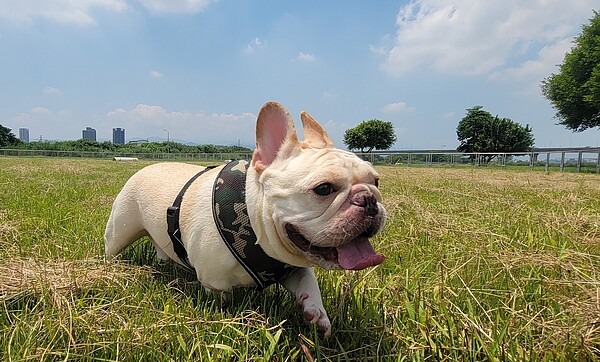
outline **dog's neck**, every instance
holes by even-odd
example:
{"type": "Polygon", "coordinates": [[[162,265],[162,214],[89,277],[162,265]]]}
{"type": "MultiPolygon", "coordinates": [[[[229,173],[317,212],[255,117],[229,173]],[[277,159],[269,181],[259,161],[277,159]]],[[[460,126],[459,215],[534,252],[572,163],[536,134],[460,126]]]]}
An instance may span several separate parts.
{"type": "Polygon", "coordinates": [[[268,201],[269,199],[265,193],[264,184],[265,177],[264,172],[273,172],[267,169],[263,171],[257,171],[254,167],[250,166],[247,171],[246,180],[246,204],[248,211],[250,222],[258,232],[257,237],[257,242],[268,256],[275,259],[280,260],[288,264],[300,267],[307,267],[312,266],[300,255],[295,255],[292,251],[285,248],[286,238],[284,230],[278,228],[274,219],[274,214],[273,205],[268,201]]]}

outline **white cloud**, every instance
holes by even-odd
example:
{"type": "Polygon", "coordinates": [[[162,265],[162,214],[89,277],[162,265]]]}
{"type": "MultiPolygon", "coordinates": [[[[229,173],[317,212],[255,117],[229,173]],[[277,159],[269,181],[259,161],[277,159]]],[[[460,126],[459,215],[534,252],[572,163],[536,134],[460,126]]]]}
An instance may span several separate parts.
{"type": "Polygon", "coordinates": [[[573,44],[570,38],[558,42],[542,48],[537,54],[537,58],[527,60],[515,67],[509,67],[492,72],[489,77],[491,80],[516,83],[520,81],[523,85],[513,93],[518,95],[537,97],[543,97],[540,89],[541,81],[552,73],[556,73],[558,69],[557,65],[563,62],[565,54],[570,50],[573,44]]]}
{"type": "Polygon", "coordinates": [[[214,0],[139,0],[146,9],[155,14],[172,13],[196,13],[202,11],[211,4],[214,0]]]}
{"type": "MultiPolygon", "coordinates": [[[[398,126],[394,127],[394,132],[396,136],[401,136],[406,135],[409,131],[410,130],[406,127],[403,127],[398,126]]],[[[398,143],[397,141],[396,143],[398,143]]]]}
{"type": "Polygon", "coordinates": [[[56,88],[49,86],[47,86],[42,89],[43,94],[50,95],[60,95],[62,94],[60,90],[56,88]]]}
{"type": "Polygon", "coordinates": [[[26,127],[30,129],[30,139],[36,139],[40,137],[51,140],[62,139],[76,139],[81,136],[81,130],[83,125],[77,120],[73,120],[70,110],[63,110],[56,112],[40,106],[37,106],[26,112],[23,112],[18,115],[8,119],[9,128],[16,129],[19,127],[26,127]]]}
{"type": "MultiPolygon", "coordinates": [[[[560,0],[536,0],[526,1],[516,0],[475,2],[468,0],[413,0],[401,8],[397,16],[397,32],[394,47],[387,52],[387,60],[381,65],[382,70],[395,77],[418,68],[430,68],[440,72],[455,75],[476,75],[489,74],[504,68],[512,57],[528,57],[528,51],[534,47],[551,47],[570,38],[580,30],[580,26],[592,15],[591,9],[597,5],[595,0],[582,0],[575,2],[568,2],[560,0]]],[[[370,50],[376,52],[378,47],[370,50]]]]}
{"type": "Polygon", "coordinates": [[[452,111],[450,111],[441,115],[442,118],[447,119],[454,119],[456,115],[456,112],[452,111]]]}
{"type": "Polygon", "coordinates": [[[383,46],[381,46],[369,45],[369,50],[373,53],[379,55],[386,55],[389,51],[389,49],[383,46]]]}
{"type": "Polygon", "coordinates": [[[11,118],[10,121],[15,123],[17,124],[21,124],[25,123],[30,120],[31,116],[27,113],[23,112],[16,116],[11,118]]]}
{"type": "Polygon", "coordinates": [[[39,106],[32,108],[31,112],[35,114],[40,114],[47,115],[51,114],[50,110],[49,110],[46,108],[39,106]]]}
{"type": "Polygon", "coordinates": [[[312,54],[308,53],[300,52],[297,57],[296,59],[303,62],[312,62],[316,61],[316,56],[312,54]]]}
{"type": "MultiPolygon", "coordinates": [[[[17,22],[23,22],[30,23],[39,18],[44,18],[63,23],[75,24],[81,26],[94,25],[96,21],[93,16],[93,9],[103,9],[113,11],[123,11],[131,8],[129,4],[135,0],[20,0],[4,0],[0,2],[0,18],[5,18],[17,22]]],[[[217,0],[139,0],[140,3],[153,14],[176,13],[196,13],[203,10],[217,0]]]]}
{"type": "Polygon", "coordinates": [[[263,39],[262,41],[259,37],[255,37],[246,47],[243,51],[247,54],[251,54],[258,50],[263,49],[265,45],[263,39]]]}
{"type": "Polygon", "coordinates": [[[107,114],[108,117],[119,117],[122,115],[126,114],[128,112],[124,109],[122,108],[118,108],[112,111],[109,111],[107,114]]]}
{"type": "MultiPolygon", "coordinates": [[[[156,119],[158,120],[166,118],[167,114],[166,110],[163,107],[154,105],[138,104],[131,113],[132,116],[136,118],[149,120],[152,119],[156,119]]],[[[174,117],[176,113],[172,113],[167,116],[174,117]]]]}
{"type": "Polygon", "coordinates": [[[107,113],[106,118],[113,127],[124,127],[127,131],[127,137],[140,137],[145,138],[162,135],[165,129],[169,130],[172,139],[179,139],[201,143],[208,143],[235,144],[239,138],[244,145],[250,145],[254,143],[253,139],[256,116],[252,113],[231,114],[227,113],[208,113],[200,112],[196,113],[183,111],[170,111],[159,105],[139,104],[130,110],[118,108],[107,113]]]}
{"type": "Polygon", "coordinates": [[[64,110],[59,111],[57,115],[60,117],[71,117],[72,115],[72,111],[68,109],[64,109],[64,110]]]}
{"type": "Polygon", "coordinates": [[[122,11],[128,8],[127,0],[80,0],[76,1],[64,0],[32,0],[30,1],[0,1],[0,18],[6,18],[18,22],[32,22],[37,18],[45,18],[64,23],[70,23],[83,26],[96,24],[91,14],[94,8],[101,8],[116,11],[122,11]]]}
{"type": "Polygon", "coordinates": [[[489,77],[494,80],[518,80],[534,78],[535,79],[540,79],[547,76],[551,73],[557,71],[557,65],[563,62],[564,56],[571,48],[573,44],[570,39],[563,39],[562,41],[543,47],[538,53],[537,59],[531,59],[526,61],[515,67],[511,67],[494,72],[489,77]]]}
{"type": "Polygon", "coordinates": [[[163,74],[160,72],[155,70],[150,72],[151,77],[158,79],[163,77],[163,74]]]}
{"type": "Polygon", "coordinates": [[[410,107],[404,102],[394,102],[396,103],[391,103],[384,106],[382,110],[385,113],[389,113],[408,112],[412,112],[416,110],[415,107],[410,107]]]}
{"type": "Polygon", "coordinates": [[[323,99],[328,100],[335,99],[339,98],[339,94],[336,93],[331,91],[324,91],[322,95],[323,99]]]}

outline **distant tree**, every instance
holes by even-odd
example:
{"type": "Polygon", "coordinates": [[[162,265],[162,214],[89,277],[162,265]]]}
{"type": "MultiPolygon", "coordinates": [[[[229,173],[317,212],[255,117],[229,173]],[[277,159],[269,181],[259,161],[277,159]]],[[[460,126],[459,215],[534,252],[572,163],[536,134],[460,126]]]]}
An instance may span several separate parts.
{"type": "Polygon", "coordinates": [[[574,41],[574,47],[566,54],[563,62],[560,66],[560,73],[551,75],[542,82],[542,93],[552,104],[556,111],[556,117],[565,127],[574,131],[583,131],[589,128],[600,127],[600,13],[594,10],[594,17],[590,20],[590,24],[582,26],[582,32],[574,41]]]}
{"type": "MultiPolygon", "coordinates": [[[[534,139],[531,128],[527,125],[525,127],[507,118],[500,118],[491,114],[484,110],[482,106],[476,106],[467,110],[467,114],[459,123],[457,129],[457,134],[460,144],[456,150],[462,152],[475,153],[479,152],[483,153],[492,152],[525,152],[530,150],[534,143],[534,139]]],[[[487,163],[496,156],[494,155],[485,156],[487,163]]]]}
{"type": "Polygon", "coordinates": [[[17,145],[21,143],[23,142],[19,139],[13,134],[12,133],[10,128],[5,127],[0,124],[0,147],[4,147],[17,145]]]}
{"type": "Polygon", "coordinates": [[[397,139],[393,129],[393,124],[390,122],[374,119],[362,122],[357,126],[345,131],[343,143],[344,142],[350,150],[359,150],[362,152],[370,152],[375,149],[380,150],[385,150],[390,148],[397,139]]]}

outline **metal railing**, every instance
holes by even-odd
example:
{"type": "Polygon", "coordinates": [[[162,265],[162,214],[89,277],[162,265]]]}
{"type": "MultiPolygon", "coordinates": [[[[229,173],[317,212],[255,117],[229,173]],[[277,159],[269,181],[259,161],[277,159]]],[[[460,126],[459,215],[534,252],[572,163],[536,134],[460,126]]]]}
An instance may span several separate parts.
{"type": "Polygon", "coordinates": [[[374,164],[385,165],[394,165],[451,166],[497,166],[501,167],[514,166],[527,166],[532,170],[542,168],[546,171],[556,170],[562,172],[566,170],[572,170],[578,172],[593,172],[600,173],[600,147],[587,147],[583,148],[535,148],[528,152],[509,153],[503,152],[481,153],[465,153],[453,151],[439,150],[378,151],[367,153],[357,153],[358,156],[374,164]]]}
{"type": "MultiPolygon", "coordinates": [[[[394,165],[437,166],[459,166],[490,167],[525,166],[532,170],[542,168],[546,171],[556,170],[562,172],[566,170],[578,172],[593,172],[600,173],[600,147],[586,147],[584,148],[535,148],[525,153],[466,153],[444,150],[412,150],[390,151],[376,151],[369,153],[356,153],[359,157],[376,165],[394,165]]],[[[132,157],[149,160],[184,160],[202,162],[222,162],[232,159],[251,159],[252,153],[125,153],[103,152],[70,151],[29,150],[13,149],[0,149],[0,156],[31,157],[56,157],[110,159],[114,157],[132,157]]]]}

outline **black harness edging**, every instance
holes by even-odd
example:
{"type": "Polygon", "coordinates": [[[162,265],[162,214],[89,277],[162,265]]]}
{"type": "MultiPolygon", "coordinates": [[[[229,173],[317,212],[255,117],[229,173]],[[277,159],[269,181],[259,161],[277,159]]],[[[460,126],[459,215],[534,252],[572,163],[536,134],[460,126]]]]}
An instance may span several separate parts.
{"type": "Polygon", "coordinates": [[[217,166],[209,166],[204,169],[192,177],[182,188],[176,198],[172,206],[167,208],[167,218],[168,234],[172,242],[174,251],[185,267],[194,270],[189,261],[187,252],[181,240],[181,234],[179,220],[180,209],[183,196],[192,183],[199,177],[206,172],[216,167],[217,166]]]}

